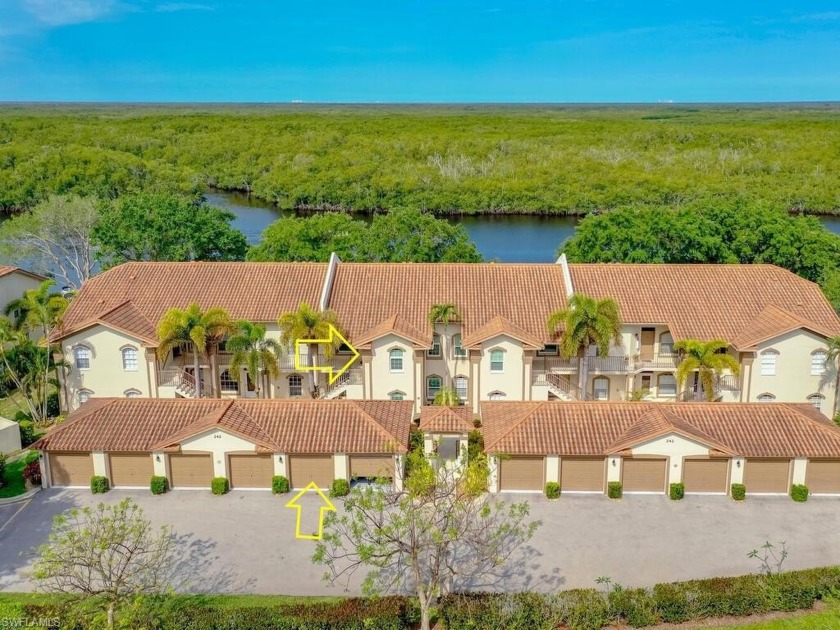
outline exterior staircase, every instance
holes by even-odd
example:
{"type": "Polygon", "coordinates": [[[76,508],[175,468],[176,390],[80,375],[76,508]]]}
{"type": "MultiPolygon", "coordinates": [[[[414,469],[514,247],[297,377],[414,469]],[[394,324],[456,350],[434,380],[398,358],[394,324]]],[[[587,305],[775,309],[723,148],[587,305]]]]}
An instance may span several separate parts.
{"type": "MultiPolygon", "coordinates": [[[[195,398],[197,389],[195,378],[192,374],[181,368],[178,372],[175,382],[175,392],[180,396],[186,398],[195,398]]],[[[204,383],[202,383],[202,395],[205,397],[209,397],[211,393],[204,383]]]]}
{"type": "Polygon", "coordinates": [[[349,385],[361,383],[361,373],[359,370],[349,369],[339,376],[337,380],[332,385],[328,385],[322,392],[320,398],[325,399],[333,399],[346,397],[346,392],[349,385]]]}
{"type": "Polygon", "coordinates": [[[562,400],[571,401],[577,401],[592,400],[591,395],[584,391],[577,385],[573,383],[564,375],[553,373],[546,373],[545,378],[550,392],[562,400]]]}

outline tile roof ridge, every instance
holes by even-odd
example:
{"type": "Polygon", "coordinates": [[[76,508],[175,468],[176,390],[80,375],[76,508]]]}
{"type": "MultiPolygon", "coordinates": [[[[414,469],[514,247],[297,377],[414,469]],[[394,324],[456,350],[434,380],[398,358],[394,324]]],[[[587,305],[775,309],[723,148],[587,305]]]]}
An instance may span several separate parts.
{"type": "Polygon", "coordinates": [[[715,446],[718,450],[730,454],[734,454],[733,448],[729,445],[724,443],[696,426],[689,421],[679,415],[676,410],[679,408],[676,403],[650,403],[658,405],[661,409],[660,411],[666,421],[676,430],[681,433],[692,435],[696,438],[704,441],[711,446],[715,446]]]}
{"type": "Polygon", "coordinates": [[[371,402],[377,402],[375,401],[367,401],[345,400],[345,404],[346,404],[355,408],[361,417],[374,426],[378,433],[398,445],[399,443],[399,438],[386,429],[380,422],[364,409],[364,407],[358,403],[371,402]]]}
{"type": "MultiPolygon", "coordinates": [[[[492,447],[499,443],[517,429],[535,414],[549,403],[547,402],[531,401],[527,401],[531,406],[528,410],[523,413],[522,417],[513,422],[509,428],[498,436],[493,442],[485,444],[485,451],[488,451],[492,447]]],[[[514,404],[523,404],[518,402],[514,404]]]]}
{"type": "MultiPolygon", "coordinates": [[[[232,404],[227,407],[221,417],[219,422],[220,426],[228,414],[234,407],[248,419],[248,420],[258,431],[262,435],[262,439],[267,443],[280,450],[280,446],[266,431],[262,424],[257,421],[245,408],[241,403],[243,399],[231,399],[232,404]]],[[[255,402],[261,400],[255,398],[255,402]]]]}
{"type": "Polygon", "coordinates": [[[90,400],[75,411],[75,417],[58,425],[42,437],[32,444],[29,448],[39,449],[41,445],[48,446],[50,439],[56,435],[60,435],[69,428],[74,426],[81,421],[121,400],[126,400],[128,399],[113,397],[106,398],[94,398],[90,400]]]}
{"type": "Polygon", "coordinates": [[[807,407],[814,408],[808,403],[791,403],[783,402],[781,403],[775,403],[793,411],[799,416],[803,418],[810,424],[819,428],[824,433],[836,439],[840,439],[840,429],[828,423],[831,421],[824,421],[816,419],[803,411],[803,408],[807,407]]]}

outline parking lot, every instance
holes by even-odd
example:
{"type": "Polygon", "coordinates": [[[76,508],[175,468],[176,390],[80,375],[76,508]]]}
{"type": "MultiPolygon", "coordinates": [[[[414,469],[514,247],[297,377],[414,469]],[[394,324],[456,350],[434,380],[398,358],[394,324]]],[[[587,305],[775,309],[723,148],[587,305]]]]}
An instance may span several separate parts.
{"type": "MultiPolygon", "coordinates": [[[[529,500],[533,518],[543,522],[534,539],[516,554],[503,573],[469,584],[475,589],[544,590],[593,586],[596,578],[603,575],[628,586],[644,586],[659,582],[755,572],[759,565],[746,554],[766,541],[786,541],[790,552],[785,569],[840,564],[840,498],[814,498],[800,505],[785,497],[753,497],[740,504],[722,496],[691,496],[678,503],[661,496],[628,496],[617,502],[598,496],[565,496],[553,503],[538,495],[508,494],[504,500],[529,500]]],[[[221,497],[198,491],[175,491],[156,497],[145,491],[114,491],[95,497],[85,490],[45,490],[24,503],[0,507],[0,590],[27,591],[33,588],[26,575],[35,548],[47,539],[53,516],[73,506],[94,505],[99,501],[115,502],[129,495],[138,502],[155,525],[171,525],[179,546],[179,590],[196,592],[269,593],[297,595],[344,594],[344,590],[323,583],[324,567],[310,563],[315,542],[295,538],[295,510],[284,507],[292,495],[274,496],[266,492],[233,492],[221,497]]],[[[308,498],[303,510],[303,533],[315,528],[317,504],[308,498]]],[[[350,585],[350,593],[357,593],[361,576],[350,585]]]]}

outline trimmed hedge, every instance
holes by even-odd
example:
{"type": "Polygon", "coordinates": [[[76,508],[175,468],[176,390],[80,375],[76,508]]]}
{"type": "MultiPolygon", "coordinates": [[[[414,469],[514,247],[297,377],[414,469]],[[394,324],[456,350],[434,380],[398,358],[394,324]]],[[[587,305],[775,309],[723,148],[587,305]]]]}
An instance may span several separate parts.
{"type": "Polygon", "coordinates": [[[229,490],[229,480],[225,477],[214,477],[211,482],[211,488],[212,494],[217,495],[221,495],[226,494],[229,490]]]}
{"type": "Polygon", "coordinates": [[[152,476],[150,483],[150,490],[153,495],[158,495],[163,494],[168,491],[168,479],[164,476],[152,476]]]}
{"type": "Polygon", "coordinates": [[[561,488],[558,482],[547,482],[545,488],[545,494],[548,499],[559,499],[561,495],[561,488]]]}
{"type": "Polygon", "coordinates": [[[794,501],[799,502],[807,502],[809,495],[809,490],[807,486],[803,484],[794,484],[791,489],[791,497],[794,501]]]}
{"type": "Polygon", "coordinates": [[[746,494],[746,488],[744,484],[738,484],[736,483],[731,485],[730,493],[733,500],[740,501],[744,501],[746,494]]]}
{"type": "Polygon", "coordinates": [[[95,475],[91,477],[90,484],[90,489],[93,494],[99,494],[107,492],[109,489],[109,482],[107,477],[103,476],[97,476],[95,475]]]}
{"type": "Polygon", "coordinates": [[[344,479],[334,479],[331,489],[328,495],[333,498],[347,496],[350,492],[350,485],[348,480],[344,479]]]}
{"type": "Polygon", "coordinates": [[[439,615],[448,630],[475,630],[486,627],[531,630],[535,627],[555,627],[564,624],[574,630],[596,630],[619,621],[635,628],[664,623],[680,623],[724,616],[744,616],[779,611],[785,612],[811,608],[815,602],[840,590],[840,566],[769,575],[761,574],[664,584],[658,584],[651,589],[626,589],[616,586],[607,594],[591,589],[575,590],[543,595],[532,593],[507,595],[482,593],[449,595],[439,605],[439,615]]]}
{"type": "Polygon", "coordinates": [[[284,476],[273,476],[272,479],[272,494],[281,494],[289,492],[290,489],[289,484],[289,480],[284,476]]]}
{"type": "Polygon", "coordinates": [[[608,482],[608,497],[612,499],[618,499],[622,498],[623,492],[623,487],[621,482],[608,482]]]}
{"type": "Polygon", "coordinates": [[[682,500],[685,494],[684,483],[671,483],[669,489],[669,495],[671,500],[682,500]]]}

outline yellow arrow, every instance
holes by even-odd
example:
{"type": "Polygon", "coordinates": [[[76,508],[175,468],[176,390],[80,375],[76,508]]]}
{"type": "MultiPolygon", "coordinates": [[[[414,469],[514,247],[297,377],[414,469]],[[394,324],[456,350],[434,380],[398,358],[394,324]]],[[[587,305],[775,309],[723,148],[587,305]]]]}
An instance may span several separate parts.
{"type": "Polygon", "coordinates": [[[331,386],[361,355],[344,337],[332,324],[329,324],[329,337],[326,339],[299,339],[295,340],[295,369],[299,371],[307,371],[324,372],[329,374],[328,382],[331,386]],[[321,366],[315,365],[307,366],[300,363],[300,345],[328,344],[334,347],[336,338],[350,349],[352,355],[346,363],[339,369],[335,372],[332,365],[326,366],[321,366]]]}
{"type": "Polygon", "coordinates": [[[293,508],[297,510],[296,521],[296,529],[295,536],[300,539],[317,540],[321,540],[323,533],[324,512],[329,511],[337,511],[332,503],[323,492],[319,489],[314,481],[311,482],[284,506],[288,508],[293,508]],[[319,510],[319,521],[317,534],[301,534],[301,515],[303,506],[298,502],[304,495],[313,489],[324,503],[319,510]]]}

